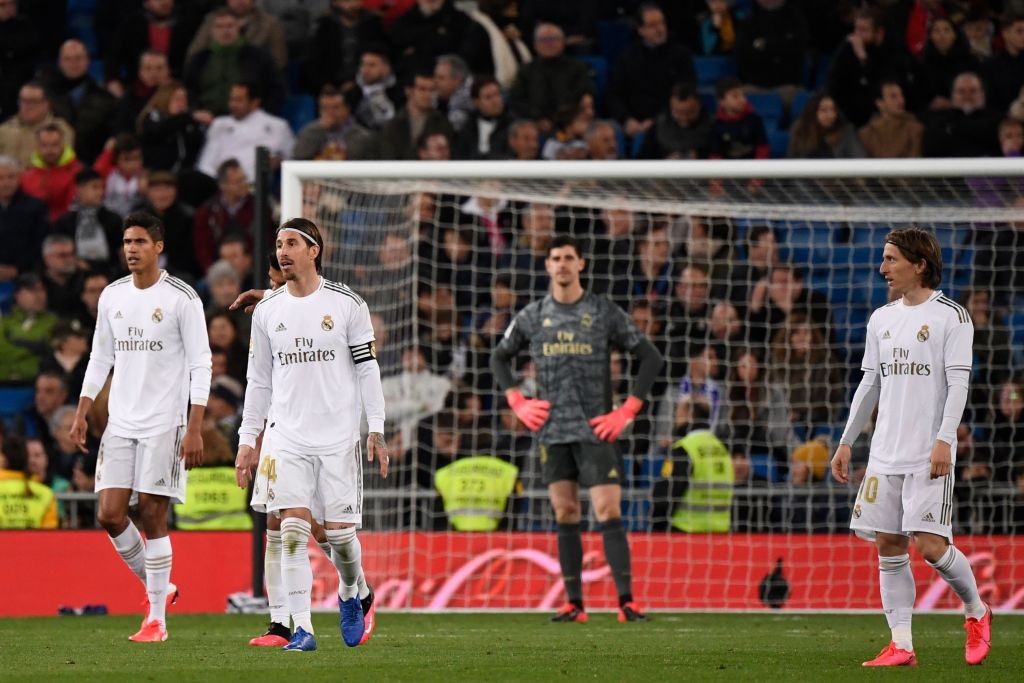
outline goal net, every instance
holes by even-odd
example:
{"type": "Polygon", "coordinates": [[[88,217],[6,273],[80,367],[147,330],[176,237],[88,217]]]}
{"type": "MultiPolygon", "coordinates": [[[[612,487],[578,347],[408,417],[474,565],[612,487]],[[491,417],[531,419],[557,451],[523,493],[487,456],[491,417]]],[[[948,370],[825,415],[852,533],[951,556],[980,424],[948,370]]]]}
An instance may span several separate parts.
{"type": "MultiPolygon", "coordinates": [[[[971,557],[988,600],[1005,609],[1024,609],[1024,456],[1023,387],[1013,375],[1022,360],[1024,284],[1024,171],[1010,159],[963,162],[543,163],[538,164],[289,162],[284,165],[282,216],[314,219],[325,235],[324,276],[345,282],[365,298],[372,313],[386,398],[392,473],[385,481],[369,465],[365,471],[363,559],[382,608],[548,609],[563,601],[555,521],[541,477],[537,443],[509,409],[488,368],[490,355],[515,312],[547,292],[546,247],[556,234],[576,237],[587,261],[584,286],[619,304],[667,357],[665,367],[642,413],[619,442],[623,457],[623,519],[630,533],[634,595],[651,609],[857,609],[878,607],[875,548],[849,534],[853,500],[867,463],[868,432],[855,445],[850,486],[834,482],[827,471],[859,373],[868,316],[887,301],[887,288],[878,271],[886,232],[911,225],[932,230],[942,247],[942,291],[970,311],[976,330],[971,394],[959,436],[953,521],[957,544],[971,557]],[[686,498],[696,479],[678,440],[700,429],[712,433],[732,454],[732,472],[716,473],[716,498],[686,498]],[[457,491],[439,491],[439,473],[452,463],[475,455],[514,465],[514,475],[484,459],[477,473],[456,479],[457,491]],[[684,503],[706,513],[687,520],[677,513],[684,503]]],[[[616,599],[599,532],[584,491],[584,594],[589,608],[615,607],[616,599]]],[[[923,562],[915,562],[920,609],[953,609],[956,598],[923,562]]],[[[616,399],[628,396],[635,369],[627,352],[610,358],[616,399]]],[[[321,556],[319,591],[329,606],[335,577],[321,556]]],[[[535,367],[523,355],[515,368],[527,394],[534,385],[535,367]]]]}

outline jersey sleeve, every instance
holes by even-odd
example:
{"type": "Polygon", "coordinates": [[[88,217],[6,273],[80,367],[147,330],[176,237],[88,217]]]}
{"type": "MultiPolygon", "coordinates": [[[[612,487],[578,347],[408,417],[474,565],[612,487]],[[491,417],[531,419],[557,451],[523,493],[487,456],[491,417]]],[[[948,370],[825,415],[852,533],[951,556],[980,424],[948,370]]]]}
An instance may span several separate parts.
{"type": "Polygon", "coordinates": [[[875,317],[873,314],[867,323],[865,347],[860,369],[864,372],[877,372],[879,361],[879,350],[875,317]]]}
{"type": "Polygon", "coordinates": [[[644,338],[643,333],[639,330],[625,311],[610,301],[605,300],[606,314],[609,318],[609,329],[610,341],[616,346],[625,351],[631,351],[637,347],[644,338]]]}
{"type": "Polygon", "coordinates": [[[499,389],[505,390],[514,386],[515,379],[512,369],[512,362],[515,356],[524,348],[528,347],[532,330],[530,322],[530,313],[532,305],[517,314],[507,328],[501,340],[495,347],[492,353],[489,365],[499,389]]]}
{"type": "Polygon", "coordinates": [[[109,296],[108,290],[104,290],[98,302],[97,322],[94,334],[92,348],[82,387],[81,396],[94,400],[101,390],[114,363],[114,345],[113,334],[108,315],[109,296]]]}
{"type": "Polygon", "coordinates": [[[347,337],[354,365],[376,360],[376,350],[374,346],[375,339],[370,315],[367,304],[363,301],[351,311],[348,322],[347,337]]]}
{"type": "Polygon", "coordinates": [[[190,404],[205,406],[208,401],[212,377],[212,354],[201,300],[197,297],[182,300],[180,315],[180,331],[190,375],[190,404]]]}
{"type": "Polygon", "coordinates": [[[962,318],[956,318],[952,319],[945,334],[943,355],[945,370],[962,370],[971,371],[973,363],[973,351],[974,329],[972,322],[965,312],[962,318]]]}
{"type": "Polygon", "coordinates": [[[366,303],[362,301],[352,313],[349,320],[348,338],[360,390],[360,396],[369,432],[383,434],[385,418],[385,404],[379,366],[376,360],[376,351],[374,345],[374,335],[370,314],[366,303]]]}
{"type": "Polygon", "coordinates": [[[256,440],[262,429],[270,409],[272,381],[272,351],[269,338],[265,328],[264,311],[258,306],[253,315],[247,373],[247,382],[242,421],[239,429],[240,445],[246,445],[255,448],[256,440]]]}

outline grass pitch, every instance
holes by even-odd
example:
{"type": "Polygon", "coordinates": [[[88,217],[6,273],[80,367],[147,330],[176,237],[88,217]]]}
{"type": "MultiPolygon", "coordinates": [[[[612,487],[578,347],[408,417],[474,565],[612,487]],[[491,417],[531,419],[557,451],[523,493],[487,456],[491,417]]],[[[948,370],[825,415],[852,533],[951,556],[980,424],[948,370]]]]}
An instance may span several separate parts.
{"type": "Polygon", "coordinates": [[[288,653],[246,645],[249,638],[263,631],[264,619],[248,616],[170,616],[170,640],[161,644],[131,644],[125,639],[138,628],[138,617],[80,617],[0,620],[0,681],[128,681],[135,683],[154,681],[230,683],[394,681],[642,681],[660,683],[688,680],[816,681],[900,679],[1018,681],[1024,668],[1024,616],[995,616],[994,649],[988,660],[978,668],[964,664],[962,619],[957,616],[915,616],[915,645],[921,664],[917,670],[885,671],[861,669],[860,662],[873,656],[889,639],[883,615],[847,616],[826,615],[656,614],[646,624],[619,624],[611,614],[592,612],[589,624],[550,624],[543,614],[382,614],[371,642],[351,650],[341,640],[335,616],[314,616],[320,650],[312,653],[288,653]]]}

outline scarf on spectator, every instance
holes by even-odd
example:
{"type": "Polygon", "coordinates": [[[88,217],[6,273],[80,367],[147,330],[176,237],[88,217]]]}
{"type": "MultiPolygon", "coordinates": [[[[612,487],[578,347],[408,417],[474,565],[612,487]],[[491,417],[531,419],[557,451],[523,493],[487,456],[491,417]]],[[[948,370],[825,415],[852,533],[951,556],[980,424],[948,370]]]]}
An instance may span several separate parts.
{"type": "Polygon", "coordinates": [[[88,261],[108,261],[110,257],[109,250],[104,230],[98,218],[98,207],[92,207],[80,206],[78,211],[74,236],[77,258],[88,261]]]}
{"type": "Polygon", "coordinates": [[[528,64],[532,59],[529,49],[521,40],[509,41],[505,35],[488,15],[477,9],[466,11],[470,18],[479,23],[488,35],[494,66],[495,77],[503,88],[510,88],[514,83],[520,64],[528,64]]]}

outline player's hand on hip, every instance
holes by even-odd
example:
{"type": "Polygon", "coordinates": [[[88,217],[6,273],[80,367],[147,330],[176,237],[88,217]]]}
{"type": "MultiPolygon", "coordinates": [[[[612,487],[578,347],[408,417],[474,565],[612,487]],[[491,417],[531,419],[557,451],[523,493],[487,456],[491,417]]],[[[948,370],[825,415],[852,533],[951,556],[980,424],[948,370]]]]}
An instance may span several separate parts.
{"type": "Polygon", "coordinates": [[[593,434],[603,441],[612,442],[618,439],[625,427],[633,421],[643,405],[643,400],[630,395],[625,401],[622,406],[607,413],[593,418],[588,423],[593,429],[593,434]]]}
{"type": "Polygon", "coordinates": [[[372,463],[375,459],[379,462],[381,477],[386,479],[388,475],[390,462],[386,441],[382,433],[372,432],[368,435],[367,444],[367,461],[372,463]]]}
{"type": "Polygon", "coordinates": [[[849,465],[852,454],[852,450],[849,445],[844,444],[840,444],[836,450],[831,462],[831,472],[833,477],[837,482],[844,483],[849,483],[849,465]]]}
{"type": "Polygon", "coordinates": [[[182,440],[180,456],[184,459],[186,471],[203,464],[203,450],[204,446],[201,434],[198,430],[186,430],[185,434],[182,440]]]}
{"type": "Polygon", "coordinates": [[[85,416],[76,413],[71,427],[69,433],[69,437],[82,453],[88,452],[85,445],[87,433],[87,424],[85,416]]]}
{"type": "Polygon", "coordinates": [[[250,479],[254,472],[257,462],[257,451],[251,447],[243,444],[239,446],[235,462],[236,483],[238,484],[239,488],[246,489],[250,479]]]}
{"type": "Polygon", "coordinates": [[[260,302],[265,294],[265,290],[261,289],[250,289],[240,294],[229,306],[229,310],[236,310],[243,306],[246,313],[252,313],[256,304],[260,302]]]}
{"type": "Polygon", "coordinates": [[[516,389],[506,393],[509,406],[528,429],[535,432],[540,430],[548,419],[551,405],[549,401],[539,399],[527,398],[516,389]]]}
{"type": "Polygon", "coordinates": [[[930,478],[935,479],[949,474],[951,470],[951,464],[952,458],[951,449],[951,445],[941,440],[936,440],[931,453],[930,462],[930,478]]]}

